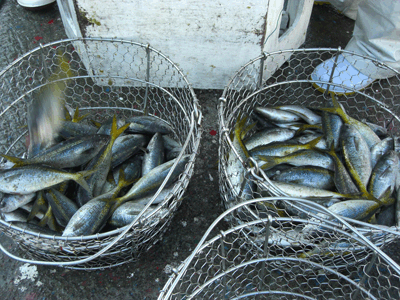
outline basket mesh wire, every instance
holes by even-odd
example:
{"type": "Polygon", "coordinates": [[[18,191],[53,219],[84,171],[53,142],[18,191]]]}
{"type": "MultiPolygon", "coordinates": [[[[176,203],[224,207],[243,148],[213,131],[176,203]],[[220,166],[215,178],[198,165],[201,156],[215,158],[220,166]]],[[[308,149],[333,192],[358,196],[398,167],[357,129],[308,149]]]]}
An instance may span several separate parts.
{"type": "Polygon", "coordinates": [[[231,227],[212,237],[211,232],[230,219],[243,215],[243,211],[250,209],[256,205],[262,205],[269,201],[284,200],[291,202],[308,201],[303,199],[274,197],[249,200],[241,203],[224,212],[209,228],[193,252],[174,272],[160,293],[159,299],[400,299],[400,266],[391,260],[386,254],[373,244],[373,239],[380,239],[380,247],[388,246],[399,233],[398,231],[383,236],[373,228],[367,229],[368,234],[362,235],[345,221],[331,215],[332,225],[313,220],[274,217],[270,215],[258,216],[231,227]],[[310,235],[305,235],[303,231],[308,228],[310,235]],[[310,227],[316,230],[311,232],[310,227]]]}
{"type": "MultiPolygon", "coordinates": [[[[258,187],[268,191],[270,196],[284,196],[285,194],[273,184],[265,174],[256,166],[251,169],[249,161],[243,161],[238,155],[233,146],[232,139],[236,122],[239,116],[247,115],[251,116],[255,106],[302,105],[315,108],[326,107],[331,103],[331,96],[328,92],[322,93],[315,88],[312,83],[327,84],[329,82],[318,82],[311,80],[311,74],[317,66],[329,58],[334,58],[343,53],[355,60],[367,60],[383,70],[391,68],[370,58],[339,49],[302,49],[281,51],[272,53],[265,53],[249,62],[234,75],[226,87],[220,100],[219,113],[220,134],[219,159],[220,193],[224,206],[228,208],[245,200],[261,197],[258,187]],[[245,167],[243,174],[227,171],[233,161],[229,159],[229,155],[236,155],[245,167]],[[245,182],[255,182],[254,188],[244,189],[245,182]],[[238,176],[243,176],[244,180],[238,180],[238,176]]],[[[361,91],[351,90],[351,93],[336,96],[338,101],[343,107],[347,114],[360,121],[367,121],[387,128],[390,135],[399,136],[400,120],[398,116],[400,104],[400,75],[393,70],[396,75],[388,79],[379,79],[361,91]]],[[[339,86],[331,82],[329,86],[339,86]]],[[[255,210],[256,215],[260,213],[256,208],[255,210]]]]}
{"type": "Polygon", "coordinates": [[[48,264],[52,263],[75,268],[94,269],[115,266],[134,260],[141,252],[145,251],[161,238],[177,208],[193,173],[194,162],[199,145],[201,133],[200,129],[201,115],[196,97],[192,88],[179,68],[163,54],[147,45],[122,40],[95,38],[83,38],[58,41],[38,47],[18,59],[0,73],[0,87],[1,91],[0,112],[1,135],[0,142],[0,153],[20,156],[26,151],[27,125],[27,111],[32,100],[40,88],[49,84],[55,78],[65,78],[67,74],[65,69],[59,67],[62,59],[66,60],[73,75],[64,80],[66,87],[63,92],[65,102],[74,109],[78,107],[81,114],[90,114],[89,119],[101,122],[115,115],[125,118],[146,113],[166,121],[173,129],[173,138],[180,142],[184,147],[180,155],[190,154],[190,160],[171,192],[154,212],[141,214],[133,224],[129,231],[125,228],[95,235],[76,238],[52,237],[21,230],[0,219],[0,229],[19,245],[21,250],[21,260],[30,259],[37,263],[48,264]],[[90,258],[106,246],[110,247],[107,251],[96,257],[90,258]],[[81,263],[74,263],[84,259],[88,260],[81,263]]]}

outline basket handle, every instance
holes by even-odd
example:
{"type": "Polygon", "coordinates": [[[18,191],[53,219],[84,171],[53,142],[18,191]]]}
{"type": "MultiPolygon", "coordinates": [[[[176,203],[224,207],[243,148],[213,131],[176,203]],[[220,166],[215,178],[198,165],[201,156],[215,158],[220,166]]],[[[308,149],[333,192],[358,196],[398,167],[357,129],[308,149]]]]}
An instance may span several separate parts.
{"type": "Polygon", "coordinates": [[[23,258],[13,254],[8,251],[4,247],[0,241],[0,249],[3,253],[12,258],[16,260],[21,262],[40,265],[57,266],[70,266],[79,264],[86,263],[98,257],[104,253],[117,243],[136,223],[138,223],[141,217],[147,209],[154,201],[161,192],[165,186],[183,155],[184,151],[188,145],[194,130],[195,124],[194,112],[192,110],[191,117],[191,122],[190,129],[182,149],[175,162],[172,166],[169,172],[164,180],[153,197],[146,205],[133,221],[128,225],[127,225],[125,230],[116,237],[107,245],[96,253],[86,258],[74,261],[64,262],[53,262],[32,260],[23,258]]]}

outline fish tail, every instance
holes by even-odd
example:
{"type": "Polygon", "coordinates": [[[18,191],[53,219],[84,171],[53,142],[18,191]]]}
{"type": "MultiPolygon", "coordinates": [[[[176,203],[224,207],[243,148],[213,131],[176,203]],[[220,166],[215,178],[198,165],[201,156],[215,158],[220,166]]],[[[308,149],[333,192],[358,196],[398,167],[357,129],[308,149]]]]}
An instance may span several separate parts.
{"type": "Polygon", "coordinates": [[[15,164],[14,167],[18,167],[21,166],[26,165],[26,164],[23,159],[12,156],[7,155],[3,154],[0,154],[0,156],[1,156],[11,162],[15,164]]]}
{"type": "Polygon", "coordinates": [[[288,216],[283,209],[278,208],[277,206],[272,203],[265,201],[266,202],[262,202],[262,205],[266,206],[267,208],[271,209],[277,213],[280,217],[286,217],[288,216]]]}
{"type": "Polygon", "coordinates": [[[334,108],[333,109],[334,112],[341,117],[344,122],[347,123],[349,122],[349,118],[348,116],[343,110],[340,104],[333,93],[331,93],[332,103],[334,108]]]}
{"type": "Polygon", "coordinates": [[[279,163],[276,158],[276,157],[271,156],[257,155],[257,158],[264,162],[265,162],[261,167],[262,170],[266,170],[270,169],[279,164],[279,163]]]}
{"type": "Polygon", "coordinates": [[[40,211],[47,210],[47,208],[45,204],[46,203],[42,191],[39,191],[36,199],[33,206],[31,211],[28,216],[27,220],[28,222],[32,220],[40,211]]]}
{"type": "MultiPolygon", "coordinates": [[[[249,157],[250,156],[247,149],[242,140],[246,133],[252,129],[255,125],[257,123],[254,123],[245,127],[246,121],[247,123],[248,116],[245,116],[241,118],[241,115],[239,115],[235,127],[235,138],[238,144],[238,147],[240,147],[242,152],[245,157],[242,158],[245,159],[249,157]]],[[[253,168],[253,163],[249,162],[251,168],[252,166],[253,168]]]]}
{"type": "Polygon", "coordinates": [[[249,131],[255,127],[256,123],[255,121],[254,123],[250,124],[244,128],[241,132],[241,139],[245,139],[244,138],[249,131]]]}
{"type": "Polygon", "coordinates": [[[248,117],[247,116],[243,116],[242,118],[242,114],[240,114],[237,119],[235,126],[235,136],[241,136],[241,133],[244,127],[248,117]]]}
{"type": "Polygon", "coordinates": [[[97,170],[86,170],[84,171],[78,172],[74,174],[72,179],[76,182],[83,188],[88,192],[89,192],[91,197],[92,197],[92,192],[90,188],[85,179],[85,177],[86,177],[94,173],[97,170]]]}
{"type": "Polygon", "coordinates": [[[365,222],[372,224],[377,224],[376,214],[374,214],[365,222]]]}
{"type": "Polygon", "coordinates": [[[80,108],[76,107],[72,120],[72,122],[77,122],[77,120],[79,117],[79,109],[80,108]]]}
{"type": "Polygon", "coordinates": [[[113,144],[116,138],[121,134],[128,128],[130,124],[126,124],[120,128],[118,130],[117,125],[117,120],[115,115],[114,114],[111,130],[110,136],[111,134],[111,139],[110,144],[113,144]]]}
{"type": "Polygon", "coordinates": [[[108,182],[112,184],[116,184],[114,177],[112,172],[109,172],[106,179],[107,181],[108,182]]]}
{"type": "Polygon", "coordinates": [[[125,198],[122,196],[123,197],[116,198],[115,197],[113,206],[110,211],[110,217],[115,211],[115,210],[125,202],[125,198]]]}
{"type": "Polygon", "coordinates": [[[52,230],[57,232],[61,232],[62,231],[55,218],[53,212],[48,219],[47,222],[47,226],[52,230]]]}
{"type": "Polygon", "coordinates": [[[317,149],[316,146],[319,143],[323,136],[320,136],[316,138],[308,143],[310,149],[317,149]]]}
{"type": "Polygon", "coordinates": [[[70,115],[69,111],[65,105],[64,104],[65,116],[65,120],[68,121],[72,121],[71,115],[70,115]]]}
{"type": "Polygon", "coordinates": [[[130,184],[131,183],[126,180],[124,169],[123,171],[122,167],[119,171],[118,185],[117,185],[120,189],[130,184]]]}
{"type": "Polygon", "coordinates": [[[383,194],[384,195],[375,201],[377,201],[381,204],[385,206],[387,206],[392,205],[395,201],[395,200],[392,196],[391,198],[392,192],[392,191],[390,187],[389,186],[383,194]]]}
{"type": "Polygon", "coordinates": [[[48,218],[47,213],[40,221],[38,224],[39,226],[43,227],[47,225],[47,221],[49,217],[48,218]]]}
{"type": "Polygon", "coordinates": [[[334,145],[334,143],[331,143],[329,150],[317,150],[320,151],[324,152],[328,154],[334,159],[338,159],[338,157],[335,150],[334,145]]]}
{"type": "Polygon", "coordinates": [[[308,252],[304,252],[297,255],[298,258],[307,258],[313,255],[314,254],[313,251],[306,251],[308,252]]]}
{"type": "Polygon", "coordinates": [[[44,227],[46,225],[53,214],[52,213],[52,209],[50,205],[49,205],[45,214],[44,215],[44,216],[38,224],[39,226],[44,227]]]}
{"type": "Polygon", "coordinates": [[[85,118],[90,114],[88,113],[89,114],[85,114],[81,116],[79,116],[79,108],[77,107],[74,113],[74,115],[71,121],[75,123],[78,123],[79,122],[85,118]]]}
{"type": "Polygon", "coordinates": [[[93,125],[98,128],[102,127],[101,126],[101,123],[100,123],[96,121],[91,119],[92,120],[90,120],[93,125]]]}

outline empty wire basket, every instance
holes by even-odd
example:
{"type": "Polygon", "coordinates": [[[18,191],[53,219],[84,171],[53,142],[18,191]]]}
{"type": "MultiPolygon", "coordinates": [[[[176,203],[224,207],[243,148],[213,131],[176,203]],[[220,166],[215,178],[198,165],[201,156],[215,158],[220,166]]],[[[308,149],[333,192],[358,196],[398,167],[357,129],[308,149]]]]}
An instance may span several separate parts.
{"type": "MultiPolygon", "coordinates": [[[[273,197],[249,200],[230,208],[215,220],[192,253],[173,273],[160,294],[159,299],[396,299],[400,297],[400,266],[375,245],[372,240],[377,238],[381,233],[370,226],[368,235],[363,235],[343,219],[328,212],[322,207],[307,200],[297,198],[273,197]],[[312,220],[276,217],[270,215],[256,216],[220,232],[217,236],[211,236],[211,232],[230,219],[243,216],[243,212],[257,205],[264,205],[282,200],[294,203],[304,202],[330,216],[331,224],[321,222],[316,219],[312,220]]],[[[386,248],[400,232],[396,231],[384,236],[380,241],[381,248],[386,248]]]]}
{"type": "MultiPolygon", "coordinates": [[[[89,114],[82,122],[96,121],[102,122],[115,115],[121,119],[147,114],[166,122],[173,130],[172,137],[182,145],[182,150],[179,154],[178,159],[187,154],[191,157],[170,192],[155,210],[147,211],[150,202],[131,224],[122,228],[88,236],[74,237],[62,237],[36,233],[28,230],[24,230],[0,219],[0,227],[3,232],[19,245],[20,250],[17,254],[6,253],[16,259],[37,264],[58,265],[72,268],[93,269],[115,266],[134,260],[141,252],[146,250],[160,239],[179,205],[193,172],[194,163],[200,140],[201,112],[194,92],[181,70],[163,54],[150,46],[123,40],[96,38],[79,38],[59,41],[40,46],[17,59],[0,73],[1,101],[0,118],[1,130],[0,153],[19,156],[26,152],[27,125],[27,112],[38,90],[51,84],[54,80],[62,81],[66,88],[61,92],[66,104],[73,109],[79,108],[81,115],[89,114]]],[[[164,183],[157,193],[161,192],[164,183]]]]}

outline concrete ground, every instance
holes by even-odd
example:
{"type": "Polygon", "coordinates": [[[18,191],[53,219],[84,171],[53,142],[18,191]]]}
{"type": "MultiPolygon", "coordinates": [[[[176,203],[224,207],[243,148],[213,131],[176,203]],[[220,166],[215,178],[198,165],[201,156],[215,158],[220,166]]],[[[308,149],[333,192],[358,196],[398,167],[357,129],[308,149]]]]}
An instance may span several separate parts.
{"type": "MultiPolygon", "coordinates": [[[[105,270],[89,272],[64,269],[65,268],[29,265],[16,261],[0,253],[0,283],[1,299],[110,299],[156,299],[160,290],[168,279],[170,267],[176,267],[189,255],[213,220],[222,213],[219,196],[217,163],[218,141],[217,109],[218,99],[223,92],[220,90],[195,90],[201,105],[204,118],[203,123],[204,132],[200,152],[197,158],[194,175],[187,190],[185,200],[179,208],[169,228],[162,239],[147,252],[142,254],[136,262],[105,270]]],[[[66,37],[58,9],[57,4],[44,11],[28,11],[19,6],[15,0],[2,0],[0,6],[0,37],[1,41],[0,68],[4,67],[20,55],[38,46],[39,43],[46,43],[66,37]]],[[[314,6],[304,47],[345,47],[352,34],[354,22],[336,11],[329,5],[314,6]]],[[[1,234],[0,238],[10,252],[16,251],[16,246],[1,234]]]]}

